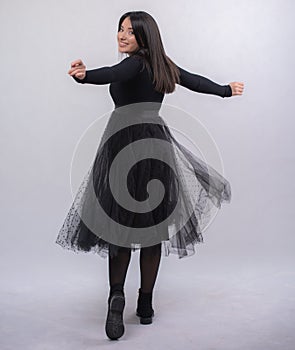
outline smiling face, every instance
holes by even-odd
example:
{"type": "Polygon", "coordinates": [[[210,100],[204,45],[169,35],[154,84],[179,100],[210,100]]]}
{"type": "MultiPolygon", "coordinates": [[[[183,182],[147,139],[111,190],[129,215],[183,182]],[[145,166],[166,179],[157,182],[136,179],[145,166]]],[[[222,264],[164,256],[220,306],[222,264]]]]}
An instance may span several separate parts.
{"type": "Polygon", "coordinates": [[[131,22],[129,17],[126,17],[122,23],[117,35],[118,44],[118,48],[119,52],[124,53],[130,54],[138,49],[139,47],[137,42],[133,31],[131,22]]]}

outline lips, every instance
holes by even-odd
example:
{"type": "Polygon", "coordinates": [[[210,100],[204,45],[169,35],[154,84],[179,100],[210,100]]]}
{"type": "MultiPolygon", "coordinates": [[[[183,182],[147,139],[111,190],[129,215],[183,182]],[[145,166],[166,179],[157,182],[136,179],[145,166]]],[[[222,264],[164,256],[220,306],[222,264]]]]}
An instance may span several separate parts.
{"type": "Polygon", "coordinates": [[[122,42],[118,43],[121,45],[119,46],[125,46],[129,44],[122,42]]]}

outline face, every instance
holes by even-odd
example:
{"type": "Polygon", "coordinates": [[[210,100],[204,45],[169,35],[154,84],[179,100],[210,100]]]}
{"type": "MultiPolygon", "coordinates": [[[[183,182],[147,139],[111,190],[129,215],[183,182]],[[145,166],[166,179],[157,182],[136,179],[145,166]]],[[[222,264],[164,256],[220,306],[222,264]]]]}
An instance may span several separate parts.
{"type": "Polygon", "coordinates": [[[119,52],[124,53],[130,54],[139,48],[138,44],[134,35],[131,22],[129,17],[126,17],[123,22],[122,21],[121,27],[117,35],[118,44],[118,48],[119,52]]]}

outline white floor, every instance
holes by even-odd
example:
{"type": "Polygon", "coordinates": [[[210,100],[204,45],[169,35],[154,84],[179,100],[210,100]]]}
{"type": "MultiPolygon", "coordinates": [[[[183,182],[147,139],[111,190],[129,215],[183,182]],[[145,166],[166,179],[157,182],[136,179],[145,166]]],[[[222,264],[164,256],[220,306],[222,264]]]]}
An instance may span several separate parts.
{"type": "Polygon", "coordinates": [[[140,325],[135,310],[139,278],[137,253],[133,256],[127,277],[125,289],[126,297],[126,307],[124,311],[125,333],[118,341],[109,341],[105,334],[104,325],[107,308],[106,300],[108,292],[107,277],[107,261],[95,256],[78,255],[67,253],[68,264],[60,264],[57,260],[55,269],[45,264],[33,265],[18,261],[5,272],[1,284],[1,329],[0,346],[1,350],[52,350],[78,350],[119,348],[124,349],[153,349],[248,350],[293,350],[295,346],[295,275],[291,262],[278,260],[254,262],[244,262],[238,259],[217,262],[206,260],[206,254],[202,253],[181,261],[174,257],[162,259],[154,294],[154,303],[155,315],[153,325],[140,325]],[[75,271],[71,265],[74,261],[77,267],[75,271]]]}

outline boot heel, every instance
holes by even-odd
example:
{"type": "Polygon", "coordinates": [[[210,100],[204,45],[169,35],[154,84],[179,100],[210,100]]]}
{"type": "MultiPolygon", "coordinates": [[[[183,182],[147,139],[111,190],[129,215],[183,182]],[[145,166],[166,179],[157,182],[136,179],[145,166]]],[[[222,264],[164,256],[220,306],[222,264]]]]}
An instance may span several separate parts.
{"type": "Polygon", "coordinates": [[[152,319],[154,315],[154,311],[152,315],[153,316],[147,317],[142,317],[137,311],[136,315],[140,318],[140,323],[143,324],[151,324],[153,320],[152,319]]]}

